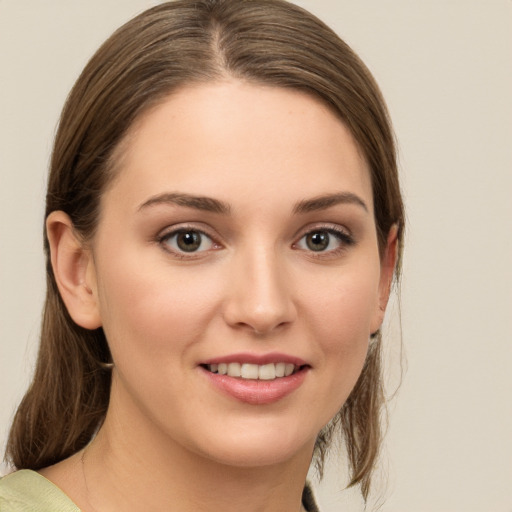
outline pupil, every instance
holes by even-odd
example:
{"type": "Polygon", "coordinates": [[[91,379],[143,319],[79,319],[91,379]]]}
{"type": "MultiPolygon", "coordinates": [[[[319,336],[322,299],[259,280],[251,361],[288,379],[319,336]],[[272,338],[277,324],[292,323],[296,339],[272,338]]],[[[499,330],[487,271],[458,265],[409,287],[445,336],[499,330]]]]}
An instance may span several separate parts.
{"type": "Polygon", "coordinates": [[[192,252],[196,250],[200,247],[201,243],[201,238],[198,232],[189,231],[191,232],[186,232],[179,234],[177,240],[177,244],[182,251],[188,252],[192,252]]]}
{"type": "Polygon", "coordinates": [[[326,249],[329,243],[329,234],[325,232],[318,232],[308,235],[306,240],[308,248],[314,251],[321,251],[326,249]]]}

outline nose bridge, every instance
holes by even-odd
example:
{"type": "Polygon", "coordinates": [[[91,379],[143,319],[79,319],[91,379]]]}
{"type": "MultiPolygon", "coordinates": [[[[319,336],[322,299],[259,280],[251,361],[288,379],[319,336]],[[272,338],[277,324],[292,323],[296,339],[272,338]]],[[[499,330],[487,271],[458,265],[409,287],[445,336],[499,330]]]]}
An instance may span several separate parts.
{"type": "Polygon", "coordinates": [[[277,327],[293,321],[295,314],[295,307],[283,257],[273,246],[261,243],[239,251],[231,278],[230,292],[226,309],[226,319],[231,325],[245,326],[260,334],[268,333],[277,327]]]}

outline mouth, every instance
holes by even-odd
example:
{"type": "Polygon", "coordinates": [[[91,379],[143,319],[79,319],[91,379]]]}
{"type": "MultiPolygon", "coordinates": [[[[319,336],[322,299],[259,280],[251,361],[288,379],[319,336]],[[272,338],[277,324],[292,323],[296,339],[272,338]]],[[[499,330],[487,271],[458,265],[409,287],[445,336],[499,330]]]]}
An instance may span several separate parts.
{"type": "Polygon", "coordinates": [[[199,367],[212,386],[223,394],[242,402],[252,405],[268,405],[279,401],[299,389],[307,378],[311,366],[299,358],[277,353],[262,355],[246,354],[235,354],[203,362],[199,367]]]}
{"type": "Polygon", "coordinates": [[[224,363],[206,364],[201,366],[211,373],[221,375],[226,375],[230,377],[248,380],[252,380],[271,381],[291,376],[304,369],[307,365],[296,365],[292,363],[279,362],[275,363],[269,363],[261,365],[249,363],[237,362],[232,362],[228,363],[224,363]]]}

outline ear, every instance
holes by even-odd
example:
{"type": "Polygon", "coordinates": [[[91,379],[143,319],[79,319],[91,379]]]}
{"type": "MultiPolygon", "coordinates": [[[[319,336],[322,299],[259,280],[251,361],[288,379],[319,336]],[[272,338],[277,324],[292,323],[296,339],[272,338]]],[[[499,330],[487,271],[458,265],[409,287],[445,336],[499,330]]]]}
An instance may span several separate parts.
{"type": "Polygon", "coordinates": [[[374,333],[380,329],[383,321],[386,308],[389,298],[398,255],[398,227],[395,223],[391,228],[388,234],[386,245],[382,254],[379,285],[378,290],[378,307],[372,323],[372,328],[371,332],[374,333]]]}
{"type": "Polygon", "coordinates": [[[80,326],[87,329],[95,329],[101,326],[101,319],[98,305],[96,279],[93,257],[91,253],[78,238],[74,230],[73,223],[67,214],[61,211],[54,211],[47,217],[46,226],[51,254],[51,262],[58,289],[72,319],[80,326]]]}

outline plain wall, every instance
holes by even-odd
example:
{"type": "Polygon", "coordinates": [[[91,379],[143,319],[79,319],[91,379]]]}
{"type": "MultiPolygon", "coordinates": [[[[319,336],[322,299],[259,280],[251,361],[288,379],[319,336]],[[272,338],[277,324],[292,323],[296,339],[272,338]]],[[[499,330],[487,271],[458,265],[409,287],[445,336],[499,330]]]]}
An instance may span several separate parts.
{"type": "MultiPolygon", "coordinates": [[[[512,2],[508,0],[448,0],[442,1],[380,0],[305,0],[296,2],[314,12],[334,28],[361,56],[378,79],[389,106],[399,141],[402,177],[408,215],[407,240],[402,291],[402,325],[408,368],[401,388],[390,408],[390,424],[381,475],[387,482],[383,512],[512,512],[512,504],[512,256],[512,2]]],[[[159,2],[143,0],[0,0],[0,447],[4,444],[12,414],[28,383],[36,351],[44,284],[41,232],[46,171],[56,122],[67,93],[91,54],[114,29],[136,13],[159,2]]],[[[342,481],[332,471],[318,490],[323,512],[362,510],[353,492],[342,491],[342,481]]],[[[391,389],[397,380],[399,343],[396,314],[389,329],[395,334],[386,341],[391,389]]]]}

